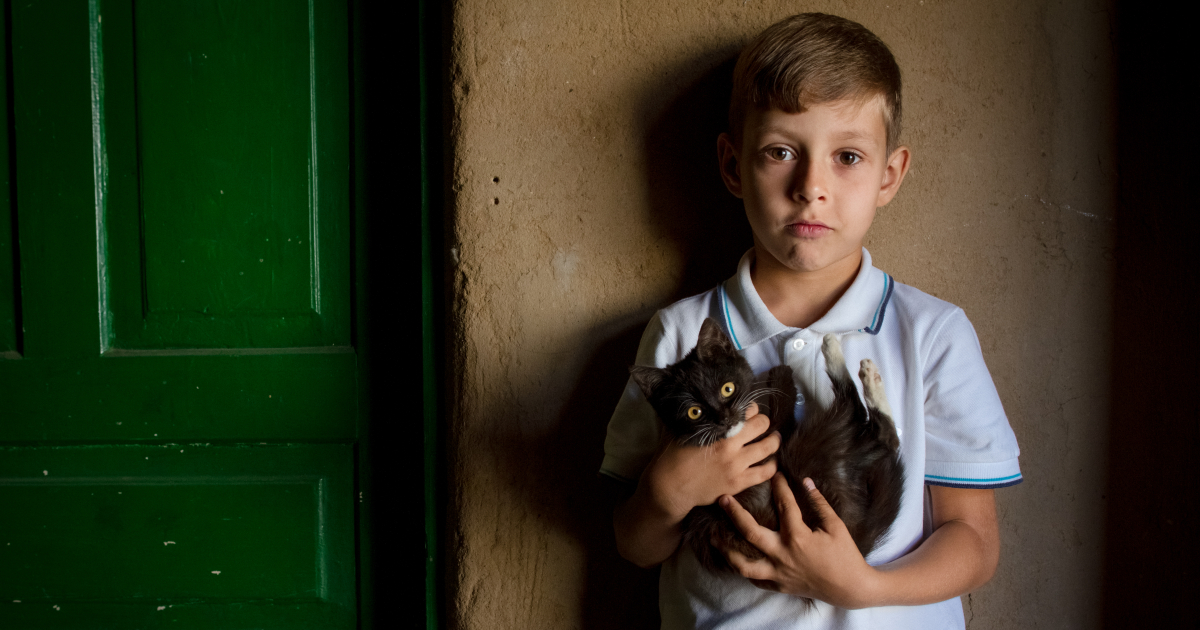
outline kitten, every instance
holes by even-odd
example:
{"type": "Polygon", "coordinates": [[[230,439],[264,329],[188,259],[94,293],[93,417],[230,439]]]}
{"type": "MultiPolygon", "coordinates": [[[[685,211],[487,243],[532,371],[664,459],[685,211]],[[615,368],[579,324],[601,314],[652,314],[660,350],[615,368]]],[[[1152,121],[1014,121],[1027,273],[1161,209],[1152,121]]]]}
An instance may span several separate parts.
{"type": "MultiPolygon", "coordinates": [[[[845,525],[864,557],[876,546],[899,512],[904,473],[898,450],[899,443],[880,376],[871,359],[862,360],[860,373],[868,406],[863,406],[835,335],[825,334],[822,348],[835,396],[829,410],[811,410],[799,425],[792,421],[797,392],[789,366],[772,367],[762,382],[755,382],[752,370],[714,320],[704,320],[696,347],[677,363],[662,369],[635,365],[630,372],[671,435],[684,445],[706,446],[737,434],[743,427],[746,408],[754,401],[771,421],[770,430],[781,430],[781,447],[774,457],[795,495],[806,525],[819,528],[821,521],[801,481],[809,476],[845,525]]],[[[712,543],[737,550],[754,560],[764,555],[745,540],[722,509],[715,505],[695,507],[683,523],[683,543],[691,546],[701,564],[711,570],[732,570],[723,554],[712,543]]],[[[768,481],[737,494],[735,498],[764,526],[778,531],[778,517],[768,481]]]]}

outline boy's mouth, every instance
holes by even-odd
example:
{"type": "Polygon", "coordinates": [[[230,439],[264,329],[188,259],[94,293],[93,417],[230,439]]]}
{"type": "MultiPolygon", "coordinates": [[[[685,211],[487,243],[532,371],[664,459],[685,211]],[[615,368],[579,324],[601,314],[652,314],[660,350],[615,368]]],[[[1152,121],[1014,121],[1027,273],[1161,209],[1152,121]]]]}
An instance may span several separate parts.
{"type": "Polygon", "coordinates": [[[822,223],[815,221],[798,221],[787,226],[788,230],[795,236],[805,238],[819,237],[831,231],[831,228],[822,223]]]}

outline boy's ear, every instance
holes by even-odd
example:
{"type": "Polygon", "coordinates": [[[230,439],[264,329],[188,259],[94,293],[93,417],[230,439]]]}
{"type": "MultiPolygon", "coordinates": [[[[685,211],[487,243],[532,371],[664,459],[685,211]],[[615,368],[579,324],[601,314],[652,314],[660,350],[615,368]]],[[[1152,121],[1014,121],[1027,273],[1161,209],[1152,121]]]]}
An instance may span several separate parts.
{"type": "Polygon", "coordinates": [[[876,207],[881,207],[889,203],[896,194],[909,168],[911,156],[910,150],[905,146],[899,146],[889,157],[877,201],[876,207]]]}
{"type": "Polygon", "coordinates": [[[721,133],[718,138],[718,154],[719,166],[722,178],[727,188],[735,197],[743,198],[740,168],[740,151],[728,133],[721,133]]]}

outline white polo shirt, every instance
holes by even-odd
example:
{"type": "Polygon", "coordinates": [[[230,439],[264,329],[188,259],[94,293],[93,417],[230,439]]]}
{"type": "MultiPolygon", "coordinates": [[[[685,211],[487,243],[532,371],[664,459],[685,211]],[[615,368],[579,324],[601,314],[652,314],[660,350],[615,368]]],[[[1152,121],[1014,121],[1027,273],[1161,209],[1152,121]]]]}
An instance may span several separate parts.
{"type": "MultiPolygon", "coordinates": [[[[913,550],[932,530],[925,484],[970,488],[997,488],[1020,483],[1019,449],[986,366],[973,328],[960,308],[902,284],[872,266],[870,254],[864,248],[862,265],[852,285],[824,317],[803,330],[782,325],[767,309],[750,280],[753,249],[741,258],[737,274],[712,290],[674,304],[654,314],[643,335],[635,363],[660,367],[676,363],[695,346],[701,325],[708,316],[718,321],[757,375],[783,363],[793,368],[800,394],[795,417],[802,422],[805,399],[825,407],[833,397],[820,348],[824,333],[838,333],[848,366],[862,394],[857,375],[860,359],[870,358],[878,365],[900,438],[906,476],[901,510],[888,535],[866,559],[872,566],[889,562],[913,550]]],[[[807,612],[797,598],[756,588],[739,575],[709,573],[698,564],[690,549],[683,545],[661,566],[660,605],[664,629],[687,628],[756,629],[775,628],[868,629],[879,628],[925,630],[965,627],[959,598],[927,606],[885,607],[846,611],[821,602],[807,612]]],[[[630,379],[609,424],[601,473],[634,483],[656,450],[661,423],[635,383],[630,379]]]]}

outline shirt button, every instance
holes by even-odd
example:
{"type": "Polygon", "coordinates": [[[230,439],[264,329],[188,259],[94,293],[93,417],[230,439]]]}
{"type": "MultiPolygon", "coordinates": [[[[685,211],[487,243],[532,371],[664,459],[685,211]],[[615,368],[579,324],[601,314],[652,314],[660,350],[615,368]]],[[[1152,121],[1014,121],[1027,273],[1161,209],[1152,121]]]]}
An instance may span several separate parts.
{"type": "Polygon", "coordinates": [[[799,350],[803,348],[807,343],[802,339],[796,339],[792,341],[792,346],[794,350],[799,350]]]}

